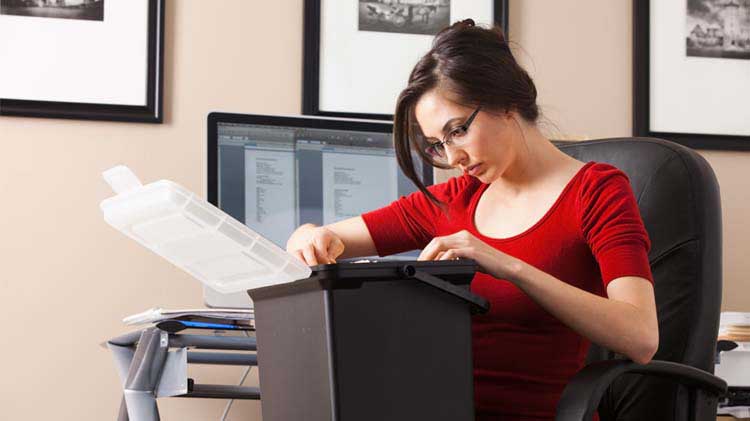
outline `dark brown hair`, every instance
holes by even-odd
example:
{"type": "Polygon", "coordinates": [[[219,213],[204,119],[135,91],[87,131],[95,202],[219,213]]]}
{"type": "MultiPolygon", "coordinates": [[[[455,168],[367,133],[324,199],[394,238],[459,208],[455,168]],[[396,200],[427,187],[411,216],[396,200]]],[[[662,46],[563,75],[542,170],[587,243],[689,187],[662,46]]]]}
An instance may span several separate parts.
{"type": "Polygon", "coordinates": [[[488,29],[476,26],[473,20],[466,19],[441,30],[434,39],[431,48],[417,63],[410,74],[407,86],[399,95],[394,116],[394,141],[397,158],[400,168],[409,179],[436,204],[443,205],[425,187],[415,171],[411,150],[415,151],[427,164],[440,168],[449,168],[445,165],[435,162],[424,151],[421,131],[414,115],[415,105],[423,94],[435,88],[441,89],[459,103],[469,107],[482,106],[483,110],[499,112],[515,111],[528,122],[536,122],[540,113],[536,102],[537,93],[534,83],[528,74],[516,61],[511,52],[502,30],[498,26],[488,29]]]}

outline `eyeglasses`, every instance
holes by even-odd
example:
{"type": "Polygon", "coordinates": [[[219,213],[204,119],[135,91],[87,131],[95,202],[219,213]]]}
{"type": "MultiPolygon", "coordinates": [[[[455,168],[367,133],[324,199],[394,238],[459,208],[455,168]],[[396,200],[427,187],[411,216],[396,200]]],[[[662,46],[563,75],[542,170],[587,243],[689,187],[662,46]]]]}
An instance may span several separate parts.
{"type": "Polygon", "coordinates": [[[443,161],[447,158],[446,150],[446,146],[451,145],[456,146],[460,146],[466,143],[466,139],[464,136],[467,132],[471,124],[482,107],[478,106],[462,125],[452,128],[445,136],[443,140],[433,143],[429,143],[425,146],[424,150],[426,154],[436,161],[443,161]]]}

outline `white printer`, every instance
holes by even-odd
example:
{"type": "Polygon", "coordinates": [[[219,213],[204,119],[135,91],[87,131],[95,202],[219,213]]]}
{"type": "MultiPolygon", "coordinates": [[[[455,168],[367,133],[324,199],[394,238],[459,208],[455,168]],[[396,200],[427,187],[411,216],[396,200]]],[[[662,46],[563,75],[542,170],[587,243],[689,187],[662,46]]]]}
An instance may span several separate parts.
{"type": "Polygon", "coordinates": [[[750,388],[750,313],[736,312],[722,312],[720,318],[719,339],[715,369],[715,375],[725,380],[729,386],[750,388]]]}
{"type": "Polygon", "coordinates": [[[728,394],[719,405],[718,413],[732,415],[739,418],[750,417],[750,313],[734,312],[722,312],[720,320],[719,339],[717,346],[715,365],[715,375],[725,380],[729,387],[728,394]]]}
{"type": "Polygon", "coordinates": [[[718,351],[715,368],[715,375],[725,380],[730,387],[743,387],[750,388],[750,342],[720,341],[723,342],[730,342],[737,345],[736,347],[730,344],[724,345],[731,349],[718,351]]]}

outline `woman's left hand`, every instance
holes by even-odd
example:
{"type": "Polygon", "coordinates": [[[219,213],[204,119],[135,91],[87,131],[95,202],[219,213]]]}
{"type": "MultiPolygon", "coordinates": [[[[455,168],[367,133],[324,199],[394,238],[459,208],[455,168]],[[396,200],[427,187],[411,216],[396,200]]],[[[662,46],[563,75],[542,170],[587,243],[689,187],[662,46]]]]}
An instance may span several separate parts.
{"type": "Polygon", "coordinates": [[[496,278],[503,279],[513,282],[516,275],[522,267],[523,262],[492,247],[477,238],[465,229],[447,236],[435,237],[423,250],[417,260],[451,260],[460,258],[473,259],[479,264],[480,270],[496,278]]]}

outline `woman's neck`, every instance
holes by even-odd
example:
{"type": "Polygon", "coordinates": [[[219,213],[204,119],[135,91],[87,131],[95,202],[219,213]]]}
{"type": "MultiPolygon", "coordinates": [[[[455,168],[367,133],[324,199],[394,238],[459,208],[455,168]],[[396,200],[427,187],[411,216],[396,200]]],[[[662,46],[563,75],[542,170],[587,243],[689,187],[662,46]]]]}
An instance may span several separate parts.
{"type": "Polygon", "coordinates": [[[519,139],[513,143],[517,145],[514,158],[500,177],[491,183],[490,189],[500,192],[507,196],[513,196],[541,184],[546,180],[574,165],[577,161],[561,151],[548,139],[543,135],[536,125],[519,122],[519,139]]]}

